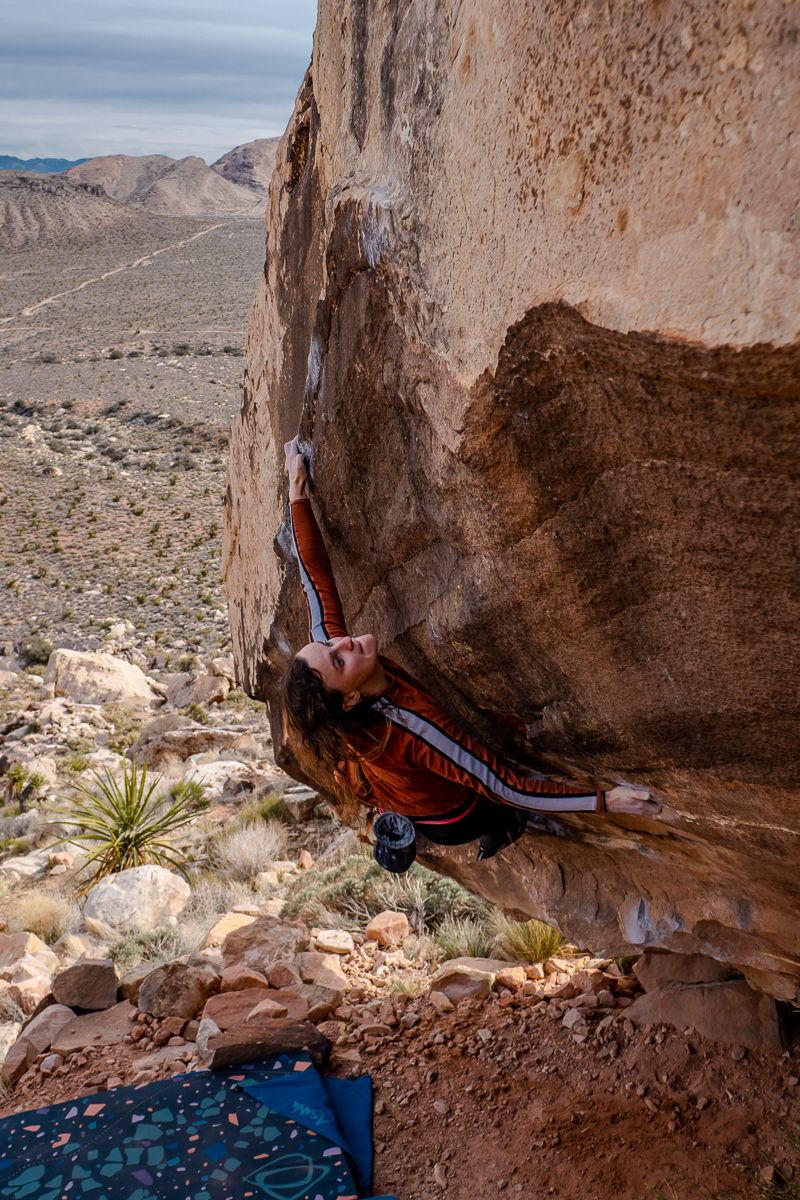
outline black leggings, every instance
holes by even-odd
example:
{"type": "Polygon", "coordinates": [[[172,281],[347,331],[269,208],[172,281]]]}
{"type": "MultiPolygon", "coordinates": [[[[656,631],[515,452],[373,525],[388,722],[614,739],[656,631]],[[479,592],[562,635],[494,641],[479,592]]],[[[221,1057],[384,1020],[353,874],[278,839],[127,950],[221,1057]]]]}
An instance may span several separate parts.
{"type": "Polygon", "coordinates": [[[422,819],[412,819],[415,829],[431,842],[444,845],[460,845],[477,839],[487,834],[497,834],[517,828],[520,821],[520,810],[510,806],[493,802],[477,794],[465,807],[463,815],[434,817],[422,819]]]}

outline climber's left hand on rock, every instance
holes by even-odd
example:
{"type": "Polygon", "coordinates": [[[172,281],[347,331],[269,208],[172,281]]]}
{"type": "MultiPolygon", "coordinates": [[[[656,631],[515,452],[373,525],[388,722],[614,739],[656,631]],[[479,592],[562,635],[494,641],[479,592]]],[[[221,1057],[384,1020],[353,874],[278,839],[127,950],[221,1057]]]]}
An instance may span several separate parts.
{"type": "Polygon", "coordinates": [[[634,815],[657,816],[661,811],[661,803],[650,796],[649,792],[645,789],[628,785],[618,785],[605,793],[606,810],[610,813],[617,813],[634,815]]]}

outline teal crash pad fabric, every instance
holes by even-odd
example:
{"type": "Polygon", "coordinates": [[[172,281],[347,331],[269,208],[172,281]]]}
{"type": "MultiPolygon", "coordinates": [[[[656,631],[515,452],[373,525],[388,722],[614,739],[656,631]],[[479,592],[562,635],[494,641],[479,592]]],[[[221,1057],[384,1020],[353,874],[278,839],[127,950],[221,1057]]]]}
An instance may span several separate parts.
{"type": "Polygon", "coordinates": [[[321,1078],[307,1054],[293,1054],[229,1071],[187,1073],[162,1082],[116,1090],[0,1119],[0,1200],[260,1200],[356,1200],[369,1195],[372,1160],[371,1133],[371,1082],[367,1076],[353,1081],[321,1078]]]}

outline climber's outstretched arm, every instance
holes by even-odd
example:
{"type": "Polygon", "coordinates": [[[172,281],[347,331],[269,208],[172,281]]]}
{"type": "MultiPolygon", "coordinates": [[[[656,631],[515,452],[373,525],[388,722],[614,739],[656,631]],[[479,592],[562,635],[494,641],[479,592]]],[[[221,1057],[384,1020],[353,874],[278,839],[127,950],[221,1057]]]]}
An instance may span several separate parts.
{"type": "Polygon", "coordinates": [[[289,495],[294,543],[300,571],[301,581],[307,603],[310,641],[321,642],[347,635],[346,625],[328,554],[307,493],[307,474],[305,462],[296,438],[284,446],[290,484],[289,495]]]}
{"type": "Polygon", "coordinates": [[[492,800],[531,811],[551,813],[581,812],[596,813],[605,811],[604,791],[590,785],[552,781],[541,775],[516,772],[503,763],[482,744],[463,731],[430,695],[421,690],[413,709],[403,708],[384,699],[381,710],[390,723],[405,730],[410,737],[410,753],[415,764],[428,772],[463,786],[492,800]]]}

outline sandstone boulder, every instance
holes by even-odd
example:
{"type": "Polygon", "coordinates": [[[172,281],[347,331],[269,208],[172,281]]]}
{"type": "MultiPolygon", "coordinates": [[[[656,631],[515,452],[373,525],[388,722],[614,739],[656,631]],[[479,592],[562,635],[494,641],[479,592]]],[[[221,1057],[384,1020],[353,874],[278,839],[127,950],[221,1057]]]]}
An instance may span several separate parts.
{"type": "Polygon", "coordinates": [[[221,946],[230,933],[250,925],[256,919],[253,915],[235,912],[229,912],[218,919],[207,935],[203,943],[206,948],[221,946]]]}
{"type": "Polygon", "coordinates": [[[138,996],[142,984],[154,970],[152,963],[142,963],[128,970],[123,976],[120,983],[120,989],[122,996],[134,1005],[138,1006],[138,996]]]}
{"type": "Polygon", "coordinates": [[[174,677],[167,687],[167,699],[176,709],[195,704],[210,704],[224,700],[230,689],[230,684],[224,676],[209,674],[198,675],[187,678],[174,677]]]}
{"type": "Polygon", "coordinates": [[[204,1033],[202,1047],[198,1036],[198,1050],[201,1063],[211,1070],[218,1070],[246,1063],[262,1061],[278,1054],[302,1050],[307,1050],[318,1069],[324,1068],[330,1052],[331,1042],[308,1021],[293,1021],[290,1017],[259,1024],[244,1025],[215,1033],[211,1030],[212,1022],[204,1033]]]}
{"type": "MultiPolygon", "coordinates": [[[[293,1020],[304,1020],[308,1011],[308,1005],[304,999],[285,990],[279,991],[257,987],[213,996],[208,999],[203,1010],[203,1020],[211,1018],[223,1031],[252,1021],[254,1010],[268,1000],[286,1008],[286,1015],[293,1020]]],[[[264,1015],[259,1020],[269,1020],[274,1019],[264,1015]]],[[[267,1011],[262,1008],[262,1014],[267,1011]]]]}
{"type": "Polygon", "coordinates": [[[57,1004],[85,1010],[104,1010],[116,1004],[119,978],[114,962],[109,959],[92,959],[84,958],[56,975],[52,981],[52,992],[57,1004]]]}
{"type": "Polygon", "coordinates": [[[251,967],[267,975],[271,965],[279,960],[290,959],[308,947],[309,937],[307,927],[300,921],[285,921],[275,917],[263,916],[228,934],[222,946],[223,966],[239,965],[251,967]]]}
{"type": "Polygon", "coordinates": [[[298,823],[303,823],[311,818],[320,800],[318,793],[312,789],[291,787],[285,789],[282,794],[282,801],[285,809],[293,822],[298,823]]]}
{"type": "Polygon", "coordinates": [[[590,815],[570,819],[573,839],[525,836],[508,855],[476,865],[468,848],[423,847],[419,859],[511,911],[555,923],[574,941],[616,956],[658,945],[800,980],[795,857],[786,848],[796,833],[800,747],[794,607],[795,549],[782,532],[800,520],[795,463],[799,309],[793,245],[794,167],[785,150],[794,134],[796,48],[776,34],[785,7],[772,1],[742,13],[729,5],[688,29],[681,6],[638,5],[635,19],[609,20],[603,5],[503,5],[443,0],[405,7],[320,0],[313,60],[280,147],[267,210],[268,257],[251,315],[242,405],[231,431],[223,566],[238,679],[249,694],[269,703],[277,761],[297,778],[329,795],[330,781],[316,758],[285,732],[280,683],[290,655],[306,638],[306,618],[281,489],[282,443],[300,431],[313,462],[314,496],[347,615],[374,631],[383,650],[420,678],[460,723],[504,757],[608,782],[626,777],[654,789],[673,810],[671,824],[590,815]]]}
{"type": "Polygon", "coordinates": [[[345,993],[344,986],[333,986],[314,983],[303,983],[281,991],[280,995],[292,995],[303,1001],[306,1006],[306,1015],[308,1020],[315,1024],[328,1018],[342,1003],[345,993]]]}
{"type": "Polygon", "coordinates": [[[54,1003],[45,1008],[25,1025],[20,1036],[31,1048],[31,1060],[38,1055],[49,1049],[60,1030],[69,1022],[73,1020],[75,1015],[69,1007],[59,1003],[54,1003]]]}
{"type": "Polygon", "coordinates": [[[21,960],[35,957],[40,963],[43,969],[51,973],[58,968],[58,958],[48,946],[34,934],[29,932],[21,932],[13,934],[0,933],[0,979],[7,979],[21,960]]]}
{"type": "Polygon", "coordinates": [[[100,880],[89,892],[84,907],[84,916],[101,922],[113,930],[145,932],[173,923],[185,907],[191,893],[190,885],[180,876],[158,865],[146,865],[132,868],[100,880]]]}
{"type": "Polygon", "coordinates": [[[22,1027],[19,1022],[13,1022],[5,1021],[0,1023],[0,1067],[1,1069],[8,1053],[17,1040],[22,1027]]]}
{"type": "Polygon", "coordinates": [[[443,966],[433,976],[430,995],[433,1003],[438,1003],[433,1000],[433,996],[444,995],[452,1004],[467,998],[484,998],[490,995],[495,977],[490,973],[474,969],[467,966],[443,966]]]}
{"type": "Polygon", "coordinates": [[[191,760],[188,776],[203,786],[208,801],[216,802],[234,796],[243,789],[254,790],[262,781],[258,773],[249,765],[236,759],[225,759],[209,762],[191,760]]]}
{"type": "MultiPolygon", "coordinates": [[[[345,989],[348,985],[348,981],[341,964],[341,959],[339,955],[308,951],[296,955],[293,962],[302,982],[337,989],[345,989]]],[[[277,964],[270,973],[270,982],[275,977],[277,970],[282,964],[277,964]]],[[[274,986],[291,986],[291,981],[274,986]]]]}
{"type": "Polygon", "coordinates": [[[99,652],[82,652],[58,648],[51,655],[44,674],[43,687],[53,687],[55,696],[67,696],[83,704],[101,704],[112,702],[138,707],[147,706],[160,702],[160,697],[141,669],[126,660],[99,652]]]}
{"type": "Polygon", "coordinates": [[[26,854],[13,856],[4,860],[0,865],[0,878],[10,883],[16,883],[35,878],[47,871],[49,864],[49,856],[47,850],[35,850],[26,854]]]}
{"type": "Polygon", "coordinates": [[[511,966],[509,965],[502,968],[496,975],[495,979],[497,986],[505,988],[511,991],[518,991],[523,987],[527,979],[527,975],[523,966],[511,966]]]}
{"type": "Polygon", "coordinates": [[[378,914],[369,921],[364,931],[364,935],[367,940],[376,940],[380,946],[392,948],[401,945],[410,934],[411,930],[405,913],[386,910],[378,914]]]}
{"type": "Polygon", "coordinates": [[[219,751],[234,745],[240,735],[234,731],[214,729],[192,721],[178,714],[172,713],[157,717],[142,727],[136,740],[130,748],[129,754],[133,760],[152,768],[162,769],[166,766],[184,761],[193,755],[219,751]]]}
{"type": "Polygon", "coordinates": [[[282,1001],[280,1002],[272,998],[265,998],[254,1007],[246,1018],[246,1023],[258,1022],[265,1019],[273,1020],[279,1018],[283,1018],[288,1016],[288,1005],[282,1001]]]}
{"type": "Polygon", "coordinates": [[[634,974],[645,991],[649,992],[662,985],[672,983],[692,984],[717,982],[730,978],[736,974],[735,970],[707,956],[672,953],[646,952],[633,966],[634,974]]]}
{"type": "Polygon", "coordinates": [[[155,969],[140,983],[137,1004],[139,1009],[158,1018],[178,1017],[188,1020],[193,1018],[202,1010],[207,1000],[219,990],[220,975],[211,963],[194,957],[188,962],[175,962],[155,969]]]}
{"type": "Polygon", "coordinates": [[[317,933],[315,941],[318,948],[325,953],[340,955],[351,955],[355,948],[352,936],[348,931],[340,929],[329,929],[321,930],[317,933]]]}
{"type": "Polygon", "coordinates": [[[261,987],[266,988],[270,986],[268,978],[260,972],[248,967],[232,966],[222,970],[220,989],[221,993],[261,987]]]}
{"type": "Polygon", "coordinates": [[[51,1045],[53,1052],[65,1055],[91,1047],[118,1044],[130,1030],[132,1017],[136,1011],[126,999],[106,1010],[75,1017],[68,1021],[57,1031],[51,1045]]]}
{"type": "Polygon", "coordinates": [[[741,1045],[758,1052],[773,1053],[780,1051],[783,1045],[777,1007],[772,998],[754,991],[741,979],[711,983],[686,984],[673,982],[659,984],[634,1001],[625,1011],[625,1016],[635,1024],[665,1023],[680,1028],[692,1028],[699,1034],[714,1041],[741,1045]]]}
{"type": "Polygon", "coordinates": [[[230,654],[223,656],[218,656],[212,659],[209,664],[209,673],[227,680],[231,687],[235,686],[236,682],[234,659],[230,654]]]}

